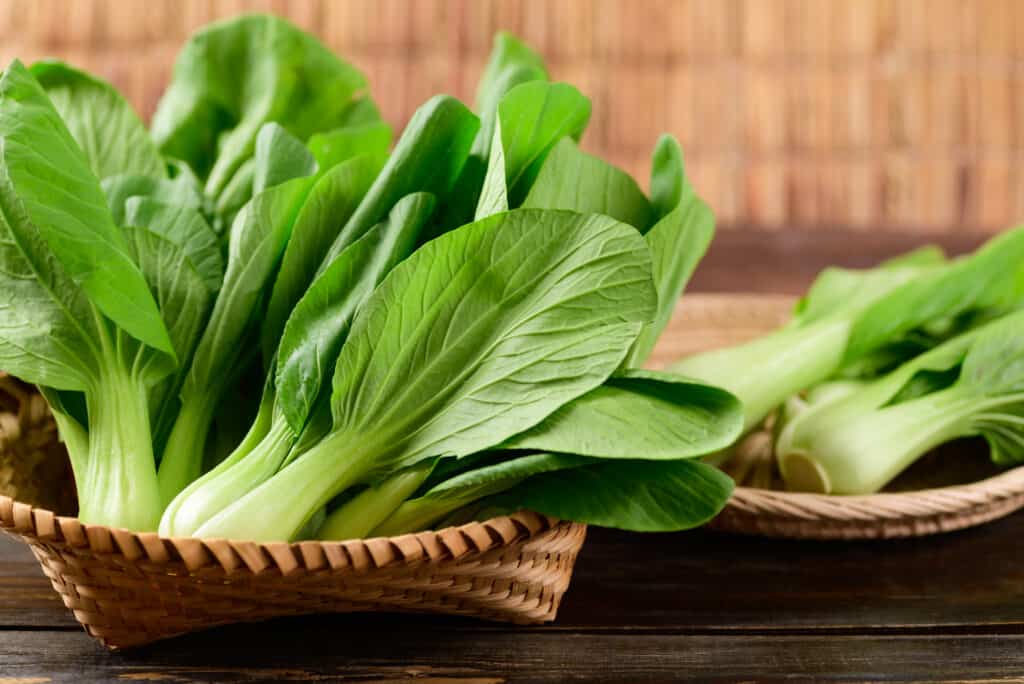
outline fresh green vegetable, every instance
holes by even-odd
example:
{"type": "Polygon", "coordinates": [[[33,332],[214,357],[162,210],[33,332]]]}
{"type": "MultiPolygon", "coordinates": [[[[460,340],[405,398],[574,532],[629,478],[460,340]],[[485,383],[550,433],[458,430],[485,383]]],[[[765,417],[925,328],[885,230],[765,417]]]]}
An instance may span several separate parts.
{"type": "Polygon", "coordinates": [[[338,58],[314,38],[281,19],[267,15],[252,15],[211,24],[192,36],[177,58],[171,84],[160,102],[153,119],[152,134],[162,154],[185,161],[203,181],[206,194],[216,200],[229,189],[253,169],[246,164],[254,158],[257,138],[265,123],[274,122],[300,140],[343,126],[366,86],[366,80],[358,70],[338,58]]]}
{"type": "Polygon", "coordinates": [[[787,424],[776,444],[780,468],[788,485],[794,489],[839,494],[865,494],[877,491],[931,448],[959,437],[981,435],[988,441],[995,462],[1010,465],[1024,460],[1024,313],[1015,313],[956,337],[910,361],[876,381],[821,397],[787,424]]]}
{"type": "MultiPolygon", "coordinates": [[[[238,215],[233,226],[225,277],[210,318],[196,349],[193,360],[181,388],[181,408],[170,434],[159,468],[161,496],[165,505],[201,474],[204,449],[215,411],[224,392],[245,368],[254,349],[246,349],[242,342],[254,325],[260,300],[271,287],[297,216],[315,182],[315,176],[305,175],[259,191],[238,215]]],[[[282,133],[273,124],[268,124],[260,133],[261,143],[256,145],[256,167],[273,166],[276,162],[270,155],[274,142],[282,133]]],[[[315,163],[310,156],[303,164],[286,157],[285,164],[300,173],[310,170],[315,163]]],[[[256,177],[271,178],[282,176],[260,171],[256,177]]]]}
{"type": "Polygon", "coordinates": [[[166,166],[143,123],[129,105],[111,85],[59,61],[48,60],[34,63],[29,69],[46,92],[50,100],[86,156],[95,175],[102,180],[122,174],[136,174],[157,179],[167,178],[166,166]]]}
{"type": "Polygon", "coordinates": [[[686,180],[677,142],[665,136],[654,151],[650,199],[626,173],[576,148],[591,115],[591,101],[568,84],[550,83],[541,57],[508,34],[500,34],[478,90],[477,117],[453,97],[435,96],[418,109],[390,152],[392,133],[365,92],[363,75],[280,18],[248,16],[203,28],[185,45],[149,132],[111,85],[61,63],[13,64],[0,76],[0,368],[41,386],[72,459],[84,521],[171,535],[275,540],[352,537],[402,531],[517,507],[635,530],[683,529],[704,522],[725,504],[729,480],[693,459],[730,445],[743,427],[743,409],[732,394],[674,374],[638,371],[712,235],[713,220],[686,180]]]}
{"type": "MultiPolygon", "coordinates": [[[[87,429],[61,406],[58,411],[73,458],[79,485],[80,517],[87,522],[145,530],[155,529],[160,509],[149,422],[148,390],[174,370],[174,349],[168,328],[177,328],[177,319],[166,326],[142,270],[133,262],[130,242],[114,223],[97,178],[86,157],[36,79],[16,60],[0,76],[0,261],[5,282],[0,289],[0,366],[21,378],[52,388],[51,397],[59,390],[83,392],[88,414],[87,429]]],[[[175,298],[175,316],[188,317],[197,305],[191,295],[206,294],[202,286],[179,297],[177,284],[158,277],[162,297],[175,298]]],[[[144,236],[146,255],[156,256],[144,236]]],[[[155,251],[169,250],[167,242],[155,251]]]]}
{"type": "Polygon", "coordinates": [[[170,503],[160,527],[165,534],[186,535],[194,533],[204,521],[233,502],[237,496],[269,479],[280,468],[317,408],[328,413],[322,385],[330,380],[324,369],[332,368],[358,309],[392,268],[413,251],[419,233],[434,209],[434,199],[427,193],[409,195],[398,203],[388,218],[343,252],[313,284],[296,306],[285,327],[276,362],[276,371],[264,397],[264,405],[247,440],[219,466],[195,481],[170,503]]]}
{"type": "Polygon", "coordinates": [[[699,354],[676,363],[672,369],[682,374],[721,386],[736,394],[746,406],[746,429],[752,429],[790,396],[829,378],[848,365],[932,322],[966,312],[1013,306],[1024,293],[1024,230],[1019,229],[997,236],[973,254],[946,263],[933,249],[920,251],[864,272],[832,268],[823,272],[796,310],[790,324],[769,335],[738,346],[699,354]]]}
{"type": "Polygon", "coordinates": [[[436,454],[466,455],[485,449],[538,423],[559,406],[601,384],[623,358],[643,322],[653,313],[654,299],[647,248],[635,230],[607,218],[552,211],[515,211],[481,220],[432,241],[392,271],[358,315],[337,363],[332,397],[333,429],[318,445],[200,527],[196,535],[274,540],[292,538],[319,508],[349,487],[373,481],[374,475],[405,468],[436,454]]]}
{"type": "MultiPolygon", "coordinates": [[[[502,449],[541,451],[469,469],[432,486],[424,494],[400,504],[384,522],[379,523],[373,534],[393,535],[425,528],[472,504],[515,510],[524,506],[538,510],[552,506],[575,507],[580,517],[568,517],[628,529],[683,529],[701,524],[720,510],[732,489],[728,480],[682,463],[729,446],[739,436],[743,423],[742,407],[733,396],[724,391],[655,371],[626,371],[553,413],[542,423],[502,444],[502,449]],[[692,477],[698,480],[683,487],[700,489],[705,478],[716,482],[699,505],[689,497],[672,504],[669,496],[659,505],[645,504],[643,516],[629,501],[633,496],[657,499],[661,486],[644,481],[648,474],[655,473],[674,484],[692,477]],[[608,476],[614,486],[623,486],[630,496],[617,501],[608,491],[600,493],[600,502],[587,500],[597,491],[586,483],[608,476]],[[536,509],[522,500],[537,485],[543,493],[534,502],[549,500],[536,509]],[[557,478],[542,475],[563,470],[557,478]],[[646,465],[648,461],[660,461],[661,467],[646,465]],[[665,527],[658,527],[653,518],[661,518],[665,527]]],[[[323,539],[343,539],[370,531],[354,525],[365,512],[350,506],[337,510],[318,534],[323,539]]],[[[380,486],[374,492],[379,499],[388,499],[389,492],[380,486]]],[[[401,473],[392,484],[396,486],[409,480],[401,473]]]]}

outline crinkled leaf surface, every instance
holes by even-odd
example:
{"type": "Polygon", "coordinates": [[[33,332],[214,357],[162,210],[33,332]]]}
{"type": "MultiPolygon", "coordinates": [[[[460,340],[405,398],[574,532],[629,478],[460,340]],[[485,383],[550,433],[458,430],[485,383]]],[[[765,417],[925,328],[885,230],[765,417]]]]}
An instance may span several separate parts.
{"type": "Polygon", "coordinates": [[[342,253],[313,283],[295,307],[285,327],[278,354],[276,379],[279,406],[294,432],[301,433],[322,389],[330,383],[332,368],[358,309],[392,268],[413,251],[420,231],[433,212],[435,201],[430,194],[418,193],[407,197],[397,203],[386,221],[376,226],[342,253]]]}
{"type": "Polygon", "coordinates": [[[541,421],[555,409],[601,384],[622,359],[642,324],[654,313],[655,300],[647,248],[636,230],[608,218],[557,211],[516,210],[476,222],[432,241],[392,271],[361,311],[337,363],[332,400],[336,432],[372,441],[381,451],[378,459],[382,467],[398,467],[428,456],[469,454],[497,444],[541,421]]]}
{"type": "Polygon", "coordinates": [[[29,68],[43,88],[87,158],[94,174],[101,180],[121,174],[137,174],[162,179],[168,177],[163,160],[144,125],[130,105],[109,83],[55,60],[46,60],[34,64],[29,68]]]}
{"type": "Polygon", "coordinates": [[[31,232],[43,241],[71,280],[81,286],[89,298],[101,312],[132,336],[159,351],[174,354],[158,309],[142,274],[132,260],[122,233],[114,223],[104,195],[87,159],[38,83],[20,62],[14,61],[0,78],[0,161],[5,169],[8,200],[19,205],[8,210],[18,221],[9,220],[12,229],[32,227],[31,232]]]}

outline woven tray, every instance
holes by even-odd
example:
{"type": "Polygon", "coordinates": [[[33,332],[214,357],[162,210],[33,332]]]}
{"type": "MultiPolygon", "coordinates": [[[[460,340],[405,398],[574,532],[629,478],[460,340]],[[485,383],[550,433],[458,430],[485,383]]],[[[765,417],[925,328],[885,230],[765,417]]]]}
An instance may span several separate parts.
{"type": "Polygon", "coordinates": [[[527,624],[552,621],[568,587],[574,563],[585,537],[586,526],[525,512],[433,532],[349,542],[253,543],[172,538],[89,525],[32,505],[44,501],[63,506],[62,513],[75,510],[66,493],[74,489],[51,419],[36,410],[39,396],[0,377],[0,462],[15,463],[23,454],[36,455],[24,472],[0,479],[0,528],[26,541],[62,599],[88,633],[110,648],[130,647],[220,625],[311,613],[374,611],[432,612],[527,624]]]}
{"type": "MultiPolygon", "coordinates": [[[[990,466],[983,452],[970,443],[952,445],[901,476],[891,487],[897,490],[866,496],[833,496],[739,487],[727,507],[711,526],[717,529],[763,536],[812,539],[873,539],[921,536],[961,529],[989,522],[1024,508],[1024,466],[999,473],[990,466]]],[[[749,339],[778,326],[788,318],[794,301],[792,297],[772,295],[686,295],[653,360],[662,364],[680,356],[749,339]]]]}

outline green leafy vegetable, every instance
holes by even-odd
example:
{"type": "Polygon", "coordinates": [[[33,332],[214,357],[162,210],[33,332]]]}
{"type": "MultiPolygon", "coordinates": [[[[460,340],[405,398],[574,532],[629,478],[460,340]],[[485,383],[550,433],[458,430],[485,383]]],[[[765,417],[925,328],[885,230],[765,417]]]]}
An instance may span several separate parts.
{"type": "Polygon", "coordinates": [[[255,153],[257,135],[266,122],[275,122],[300,140],[341,126],[367,84],[361,72],[338,58],[315,39],[281,19],[265,15],[251,15],[212,24],[192,36],[177,58],[171,84],[160,102],[153,119],[152,134],[163,154],[187,162],[204,182],[207,195],[219,198],[255,153]]]}
{"type": "Polygon", "coordinates": [[[800,414],[786,426],[777,445],[780,467],[788,485],[797,489],[840,494],[865,494],[877,491],[932,447],[959,437],[977,435],[987,438],[995,461],[1004,464],[1024,462],[1024,314],[1017,312],[957,337],[916,358],[886,376],[800,414]]]}
{"type": "Polygon", "coordinates": [[[866,271],[829,269],[822,273],[796,311],[790,324],[771,334],[737,346],[696,355],[673,365],[674,371],[724,387],[738,396],[747,408],[746,429],[751,429],[791,395],[826,380],[847,365],[935,320],[973,311],[1009,307],[1024,294],[1024,230],[1019,229],[997,236],[973,254],[945,263],[934,250],[923,250],[866,271]]]}
{"type": "MultiPolygon", "coordinates": [[[[171,338],[144,275],[132,259],[128,241],[114,223],[99,184],[87,160],[37,81],[19,62],[13,62],[0,79],[0,259],[5,280],[0,294],[0,366],[24,379],[53,389],[46,393],[54,402],[70,448],[79,481],[80,517],[87,522],[144,530],[155,529],[160,510],[149,422],[149,389],[175,369],[171,338]],[[89,420],[88,432],[58,401],[57,390],[83,391],[89,420]]],[[[183,303],[183,316],[191,309],[183,303]]]]}
{"type": "Polygon", "coordinates": [[[493,445],[536,424],[555,409],[600,384],[621,361],[642,324],[653,312],[654,296],[646,247],[636,231],[609,219],[562,212],[515,211],[477,222],[430,242],[397,267],[372,296],[358,316],[337,363],[332,400],[333,430],[315,447],[202,526],[196,535],[270,539],[291,539],[330,498],[377,473],[401,469],[436,454],[467,455],[493,445]],[[259,525],[251,516],[256,509],[263,511],[259,525]]]}

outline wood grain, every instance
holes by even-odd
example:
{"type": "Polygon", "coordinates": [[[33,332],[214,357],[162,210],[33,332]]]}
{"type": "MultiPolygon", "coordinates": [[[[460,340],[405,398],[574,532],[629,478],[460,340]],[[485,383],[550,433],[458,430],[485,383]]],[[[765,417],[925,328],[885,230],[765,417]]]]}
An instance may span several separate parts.
{"type": "Polygon", "coordinates": [[[862,635],[714,636],[683,634],[582,633],[557,637],[544,632],[484,630],[454,634],[414,622],[383,630],[353,622],[328,630],[323,625],[293,621],[272,632],[257,626],[238,631],[238,642],[228,649],[221,640],[202,636],[184,638],[163,648],[128,654],[106,654],[75,634],[51,633],[43,645],[37,633],[7,632],[0,644],[5,682],[68,682],[151,681],[183,684],[199,682],[387,682],[410,680],[435,683],[561,682],[570,680],[609,682],[709,681],[720,682],[833,681],[975,682],[1018,681],[1024,674],[1024,635],[862,635]]]}

